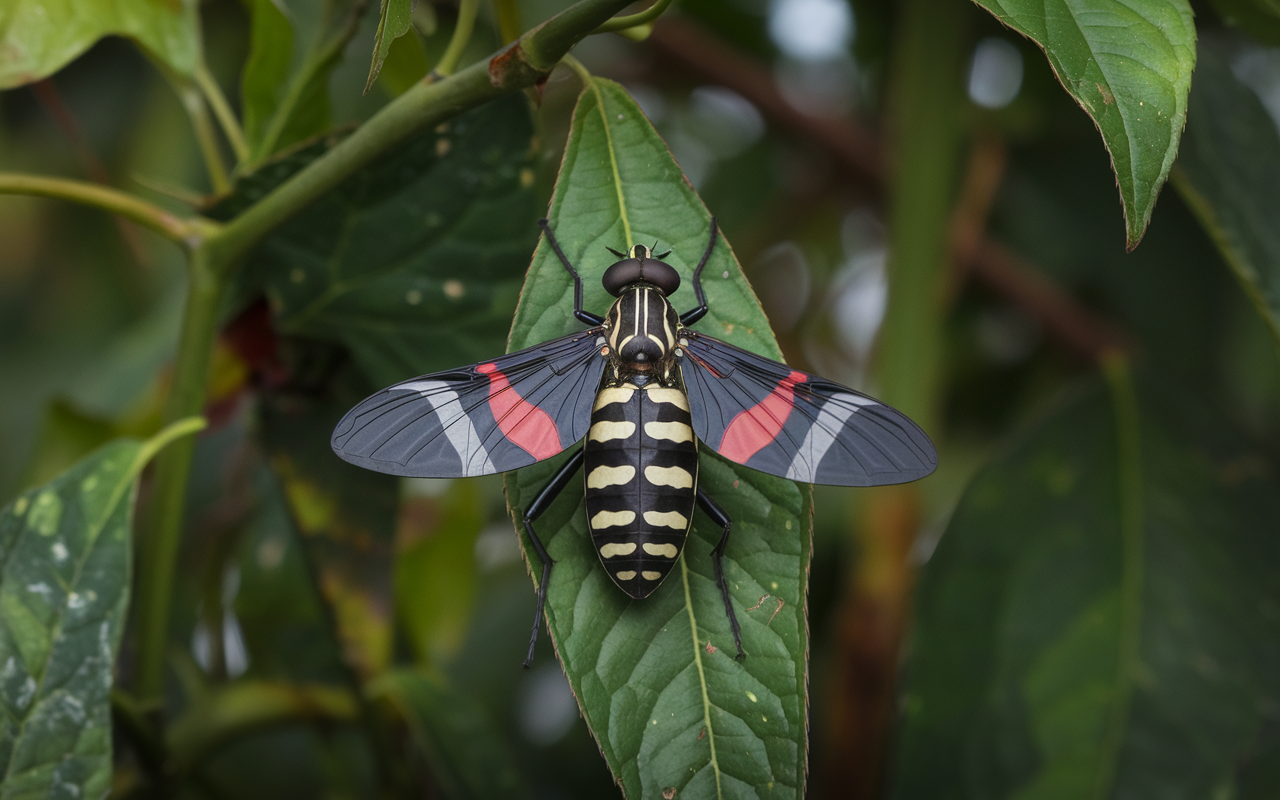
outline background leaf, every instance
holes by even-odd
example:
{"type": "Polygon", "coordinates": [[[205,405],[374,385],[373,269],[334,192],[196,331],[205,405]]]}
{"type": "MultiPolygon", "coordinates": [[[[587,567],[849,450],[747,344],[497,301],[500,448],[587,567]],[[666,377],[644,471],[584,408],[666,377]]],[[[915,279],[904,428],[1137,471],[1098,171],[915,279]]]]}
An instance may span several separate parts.
{"type": "Polygon", "coordinates": [[[1057,0],[975,0],[1005,24],[1034,40],[1044,51],[1060,82],[1096,123],[1111,157],[1123,204],[1129,249],[1136,247],[1146,228],[1157,198],[1176,157],[1187,110],[1187,96],[1195,63],[1195,32],[1190,5],[1184,0],[1087,0],[1077,3],[1057,0]]]}
{"type": "Polygon", "coordinates": [[[194,427],[180,424],[145,442],[118,439],[47,484],[23,493],[0,512],[0,695],[6,712],[0,724],[0,799],[102,797],[110,787],[112,756],[109,702],[115,656],[123,627],[131,575],[131,529],[135,479],[153,453],[174,436],[194,427]]]}
{"type": "Polygon", "coordinates": [[[1188,128],[1175,176],[1176,186],[1213,238],[1280,347],[1280,210],[1280,132],[1255,93],[1238,81],[1213,48],[1202,44],[1195,84],[1191,95],[1188,128]]]}
{"type": "Polygon", "coordinates": [[[517,95],[489,104],[406,144],[401,152],[348,181],[265,242],[249,268],[261,281],[284,334],[342,344],[351,354],[372,385],[379,386],[486,357],[502,349],[499,331],[511,312],[534,233],[531,152],[532,126],[526,99],[517,95]]]}
{"type": "MultiPolygon", "coordinates": [[[[734,643],[714,579],[710,554],[722,531],[698,512],[678,572],[642,602],[632,602],[604,575],[587,532],[580,481],[573,481],[536,527],[554,561],[546,611],[553,641],[589,725],[626,796],[651,798],[669,789],[684,797],[802,797],[804,792],[807,734],[806,676],[808,636],[805,607],[810,543],[810,492],[795,484],[726,462],[703,450],[699,482],[733,518],[733,532],[723,563],[742,628],[745,661],[734,661],[734,643]]],[[[566,254],[583,274],[587,308],[602,314],[610,302],[599,281],[604,268],[616,259],[604,248],[651,242],[685,278],[673,301],[681,311],[696,305],[689,278],[707,243],[710,216],[646,118],[622,86],[595,79],[580,96],[548,218],[566,254]]],[[[728,246],[721,239],[706,269],[704,283],[711,311],[696,328],[774,358],[781,358],[767,323],[728,246]]],[[[573,317],[573,284],[544,239],[537,248],[512,329],[510,349],[514,350],[583,328],[573,317]]],[[[515,519],[558,467],[561,459],[506,475],[508,498],[515,519]]],[[[540,562],[522,534],[526,558],[539,575],[540,562]]]]}
{"type": "Polygon", "coordinates": [[[118,35],[131,39],[151,55],[182,76],[192,76],[200,59],[200,29],[196,3],[192,0],[133,0],[127,3],[81,2],[77,0],[10,0],[0,6],[0,90],[34,82],[53,74],[105,36],[118,35]]]}
{"type": "Polygon", "coordinates": [[[1271,533],[1280,514],[1280,481],[1274,463],[1237,438],[1222,438],[1206,424],[1195,434],[1168,432],[1169,413],[1152,402],[1159,394],[1128,395],[1124,381],[1113,381],[1111,395],[1095,386],[1055,413],[979,474],[968,490],[922,577],[912,638],[894,798],[1215,797],[1263,798],[1280,789],[1272,764],[1280,753],[1280,733],[1275,712],[1280,694],[1280,578],[1272,566],[1280,555],[1280,540],[1271,533]]]}
{"type": "Polygon", "coordinates": [[[261,154],[272,118],[286,89],[293,59],[294,35],[291,22],[276,0],[250,0],[250,51],[241,74],[241,91],[244,134],[251,152],[261,154]]]}
{"type": "Polygon", "coordinates": [[[364,90],[367,93],[378,76],[395,40],[409,31],[414,0],[381,0],[380,18],[374,45],[371,66],[364,90]]]}
{"type": "Polygon", "coordinates": [[[523,777],[514,767],[514,759],[507,746],[480,708],[438,673],[412,670],[397,670],[378,679],[369,689],[371,695],[389,698],[408,723],[415,742],[426,757],[433,773],[448,796],[457,800],[502,800],[533,797],[523,777]]]}

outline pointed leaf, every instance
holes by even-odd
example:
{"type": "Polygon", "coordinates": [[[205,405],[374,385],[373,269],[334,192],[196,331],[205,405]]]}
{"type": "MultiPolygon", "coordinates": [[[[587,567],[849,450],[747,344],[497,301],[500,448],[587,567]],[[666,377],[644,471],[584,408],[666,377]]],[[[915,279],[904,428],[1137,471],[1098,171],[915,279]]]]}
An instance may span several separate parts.
{"type": "Polygon", "coordinates": [[[138,473],[160,446],[203,423],[176,424],[148,442],[117,439],[49,483],[22,494],[0,512],[0,698],[6,711],[0,723],[0,799],[103,797],[110,787],[112,757],[109,703],[115,657],[123,627],[130,586],[132,509],[138,473]]]}
{"type": "Polygon", "coordinates": [[[260,153],[268,133],[268,127],[286,89],[292,62],[294,43],[293,27],[288,17],[275,0],[250,0],[250,50],[241,78],[244,134],[251,153],[260,153]]]}
{"type": "Polygon", "coordinates": [[[1187,98],[1195,61],[1195,30],[1188,0],[974,0],[1007,25],[1030,38],[1043,49],[1061,84],[1093,119],[1110,154],[1123,204],[1129,250],[1137,246],[1146,228],[1159,193],[1175,160],[1187,109],[1187,98]]]}
{"type": "Polygon", "coordinates": [[[196,1],[192,0],[134,0],[124,3],[86,2],[79,0],[6,0],[0,7],[0,91],[34,82],[53,74],[105,36],[118,35],[131,39],[149,54],[180,75],[193,76],[200,57],[200,31],[196,1]]]}
{"type": "Polygon", "coordinates": [[[414,0],[381,0],[380,18],[375,40],[371,66],[364,92],[367,93],[377,78],[390,51],[393,41],[410,30],[414,0]]]}
{"type": "Polygon", "coordinates": [[[1276,343],[1280,348],[1280,230],[1275,222],[1280,219],[1280,132],[1255,93],[1238,81],[1213,49],[1202,45],[1185,140],[1175,173],[1175,184],[1208,231],[1266,323],[1276,343]]]}
{"type": "MultiPolygon", "coordinates": [[[[734,644],[709,555],[723,531],[698,511],[679,568],[647,599],[635,602],[618,590],[603,571],[590,540],[582,505],[583,481],[574,480],[536,526],[553,559],[547,609],[550,633],[585,717],[625,795],[637,799],[667,796],[800,798],[804,794],[807,736],[807,581],[811,534],[809,489],[725,461],[703,449],[699,483],[734,520],[723,566],[742,628],[746,660],[734,660],[734,644]]],[[[684,277],[673,303],[682,311],[695,306],[690,277],[707,244],[710,216],[653,128],[622,86],[594,79],[580,97],[548,217],[566,254],[584,276],[586,308],[602,314],[611,301],[599,282],[605,267],[616,259],[604,248],[624,249],[637,242],[655,246],[684,277]]],[[[703,277],[711,312],[695,328],[780,360],[770,328],[728,245],[719,241],[703,277]]],[[[512,351],[583,328],[573,317],[573,284],[544,237],[535,253],[512,330],[512,351]]],[[[508,500],[516,519],[558,467],[559,460],[507,475],[508,500]]],[[[520,540],[535,575],[540,575],[540,562],[523,533],[520,540]]]]}
{"type": "Polygon", "coordinates": [[[923,574],[916,603],[894,796],[900,800],[1115,797],[1270,797],[1280,791],[1274,709],[1280,694],[1280,539],[1273,535],[1280,515],[1280,478],[1273,463],[1239,440],[1207,449],[1163,430],[1151,396],[1136,400],[1121,371],[1113,370],[1110,395],[1095,388],[1060,410],[979,474],[967,492],[923,574]]]}

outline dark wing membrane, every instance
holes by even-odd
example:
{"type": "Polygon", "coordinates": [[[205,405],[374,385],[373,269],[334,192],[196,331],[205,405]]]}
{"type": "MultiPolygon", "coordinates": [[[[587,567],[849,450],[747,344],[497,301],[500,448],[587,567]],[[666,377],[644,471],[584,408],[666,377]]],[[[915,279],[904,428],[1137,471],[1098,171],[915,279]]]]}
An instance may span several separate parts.
{"type": "Polygon", "coordinates": [[[603,373],[601,328],[594,328],[468,367],[424,376],[388,387],[353,407],[338,424],[331,439],[332,449],[343,459],[358,466],[395,475],[418,477],[467,477],[512,470],[554,456],[581,440],[588,430],[593,402],[603,373]]]}
{"type": "Polygon", "coordinates": [[[692,331],[684,331],[688,344],[680,361],[697,438],[724,457],[766,473],[803,482],[834,485],[867,486],[907,482],[931,474],[937,466],[936,450],[927,435],[904,414],[861,393],[692,331]]]}

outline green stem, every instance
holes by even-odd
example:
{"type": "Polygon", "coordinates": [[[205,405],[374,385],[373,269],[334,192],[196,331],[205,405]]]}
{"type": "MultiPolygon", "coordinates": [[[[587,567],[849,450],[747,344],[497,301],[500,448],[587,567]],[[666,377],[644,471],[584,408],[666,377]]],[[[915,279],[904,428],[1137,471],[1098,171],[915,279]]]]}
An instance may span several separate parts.
{"type": "Polygon", "coordinates": [[[641,12],[631,15],[613,18],[599,26],[593,33],[615,32],[647,24],[654,21],[671,5],[674,0],[658,0],[653,5],[641,12]]]}
{"type": "Polygon", "coordinates": [[[452,74],[471,38],[479,5],[479,0],[461,0],[456,25],[448,46],[433,71],[438,76],[446,77],[452,74]]]}
{"type": "Polygon", "coordinates": [[[230,265],[274,229],[353,174],[412,135],[505,94],[530,86],[546,76],[569,50],[608,17],[627,4],[627,0],[583,0],[529,32],[516,43],[491,58],[472,65],[445,79],[417,84],[382,109],[356,131],[226,225],[209,244],[216,249],[216,264],[230,265]]]}
{"type": "MultiPolygon", "coordinates": [[[[166,652],[174,576],[181,535],[187,483],[195,446],[195,438],[187,437],[174,442],[156,457],[156,478],[153,503],[139,550],[139,576],[136,598],[138,636],[136,692],[143,705],[160,705],[163,694],[166,652]]],[[[210,265],[207,248],[199,248],[191,254],[188,291],[173,378],[164,418],[170,422],[199,415],[203,410],[210,359],[217,330],[218,313],[225,277],[210,265]]]]}
{"type": "Polygon", "coordinates": [[[501,41],[505,45],[519,38],[523,29],[519,6],[516,0],[495,0],[494,5],[501,41]]]}
{"type": "Polygon", "coordinates": [[[0,173],[0,194],[18,194],[57,198],[96,207],[138,223],[180,244],[194,247],[200,237],[216,229],[216,223],[201,219],[182,219],[161,208],[130,194],[95,183],[66,179],[10,173],[0,173]]]}
{"type": "Polygon", "coordinates": [[[579,78],[585,88],[589,87],[592,83],[593,79],[591,74],[587,68],[577,59],[573,55],[566,54],[562,59],[562,63],[570,68],[579,78]]]}
{"type": "Polygon", "coordinates": [[[945,271],[949,250],[950,220],[963,141],[960,114],[964,94],[963,73],[969,3],[909,0],[904,7],[891,85],[889,121],[895,156],[888,215],[889,298],[876,355],[880,398],[912,417],[925,430],[937,434],[941,385],[945,271]]]}
{"type": "Polygon", "coordinates": [[[230,187],[228,176],[219,148],[212,121],[203,95],[197,87],[186,80],[179,79],[174,82],[175,88],[191,122],[198,146],[204,160],[212,189],[216,194],[228,191],[230,187]]]}
{"type": "Polygon", "coordinates": [[[195,74],[196,81],[219,123],[235,155],[238,162],[244,162],[248,156],[248,147],[240,123],[217,82],[208,70],[207,66],[201,62],[195,74]]]}

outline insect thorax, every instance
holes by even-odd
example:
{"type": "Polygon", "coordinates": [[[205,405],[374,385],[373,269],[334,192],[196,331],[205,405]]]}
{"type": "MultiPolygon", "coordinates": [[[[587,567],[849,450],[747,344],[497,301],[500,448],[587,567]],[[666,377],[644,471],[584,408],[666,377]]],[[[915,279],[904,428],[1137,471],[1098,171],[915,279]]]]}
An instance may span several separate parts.
{"type": "Polygon", "coordinates": [[[681,325],[679,316],[662,291],[653,285],[641,282],[625,287],[606,315],[606,338],[611,350],[611,362],[614,366],[614,374],[623,377],[639,372],[647,372],[657,375],[662,383],[670,383],[670,375],[681,325]]]}

